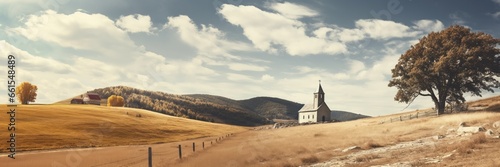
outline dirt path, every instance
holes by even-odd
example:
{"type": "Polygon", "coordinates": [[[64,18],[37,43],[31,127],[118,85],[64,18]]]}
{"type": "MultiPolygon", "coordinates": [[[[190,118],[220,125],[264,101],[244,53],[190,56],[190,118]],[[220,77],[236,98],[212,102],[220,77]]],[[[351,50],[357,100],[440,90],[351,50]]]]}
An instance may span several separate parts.
{"type": "Polygon", "coordinates": [[[4,154],[0,156],[0,162],[1,166],[18,167],[44,166],[61,167],[87,166],[94,167],[120,166],[137,167],[143,167],[148,165],[148,147],[152,147],[153,158],[153,166],[171,166],[179,161],[178,154],[178,145],[182,144],[183,157],[189,157],[200,153],[199,150],[203,150],[202,146],[202,142],[205,142],[205,150],[209,150],[211,148],[221,144],[230,137],[223,139],[221,143],[215,143],[215,138],[211,138],[205,138],[176,142],[162,144],[150,145],[124,146],[80,149],[68,149],[44,151],[38,151],[18,153],[16,155],[16,159],[9,158],[4,154]],[[192,145],[195,141],[197,151],[193,154],[192,145]],[[212,140],[213,145],[210,144],[212,140]]]}

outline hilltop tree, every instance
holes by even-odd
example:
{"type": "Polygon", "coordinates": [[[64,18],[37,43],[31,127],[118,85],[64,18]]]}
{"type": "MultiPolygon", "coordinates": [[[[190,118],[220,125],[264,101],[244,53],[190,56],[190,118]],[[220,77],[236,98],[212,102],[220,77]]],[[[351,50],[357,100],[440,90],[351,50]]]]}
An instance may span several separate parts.
{"type": "Polygon", "coordinates": [[[37,94],[36,92],[37,90],[37,86],[32,84],[28,82],[22,82],[21,84],[16,87],[16,92],[15,92],[20,103],[21,102],[23,104],[27,104],[30,102],[35,102],[37,94]]]}
{"type": "Polygon", "coordinates": [[[400,57],[398,62],[392,71],[392,78],[388,86],[397,88],[398,92],[395,96],[395,100],[401,102],[410,103],[418,96],[429,96],[433,101],[438,114],[443,114],[447,102],[461,103],[465,102],[464,93],[470,93],[476,96],[480,96],[483,90],[494,92],[494,88],[500,88],[500,83],[495,77],[500,77],[500,50],[497,46],[500,44],[500,40],[482,32],[471,32],[471,30],[462,26],[455,25],[439,32],[433,32],[422,38],[417,44],[413,46],[400,57]]]}
{"type": "Polygon", "coordinates": [[[122,96],[112,95],[108,97],[107,102],[107,106],[123,107],[124,105],[124,98],[122,96]]]}

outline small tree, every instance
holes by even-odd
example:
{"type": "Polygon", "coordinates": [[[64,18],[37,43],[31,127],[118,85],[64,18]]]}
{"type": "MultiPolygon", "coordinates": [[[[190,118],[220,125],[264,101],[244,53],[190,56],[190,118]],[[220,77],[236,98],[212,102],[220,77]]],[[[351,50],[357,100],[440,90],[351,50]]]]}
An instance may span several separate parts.
{"type": "Polygon", "coordinates": [[[108,96],[107,102],[107,106],[123,107],[124,105],[124,98],[122,96],[112,95],[109,98],[108,96]]]}
{"type": "Polygon", "coordinates": [[[37,90],[37,86],[32,84],[28,82],[22,82],[21,84],[16,87],[16,94],[19,101],[20,102],[23,104],[27,104],[30,102],[35,102],[37,94],[36,92],[37,90]]]}
{"type": "Polygon", "coordinates": [[[391,87],[396,87],[398,91],[395,97],[395,101],[410,103],[418,96],[429,96],[433,101],[438,114],[444,114],[446,102],[460,104],[465,102],[463,95],[465,93],[471,93],[472,95],[481,96],[482,90],[494,92],[494,88],[500,88],[500,82],[494,77],[500,77],[500,50],[498,47],[500,40],[482,32],[471,32],[471,30],[462,26],[455,25],[439,32],[433,32],[424,37],[401,56],[398,62],[392,71],[392,79],[388,86],[391,87]]]}

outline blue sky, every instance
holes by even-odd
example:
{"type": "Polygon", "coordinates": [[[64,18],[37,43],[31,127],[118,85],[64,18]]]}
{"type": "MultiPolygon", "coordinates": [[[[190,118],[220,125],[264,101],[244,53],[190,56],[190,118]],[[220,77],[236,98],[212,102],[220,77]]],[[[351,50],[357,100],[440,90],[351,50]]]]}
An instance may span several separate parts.
{"type": "MultiPolygon", "coordinates": [[[[422,37],[432,31],[438,31],[454,24],[464,25],[475,31],[482,31],[500,38],[500,0],[465,1],[397,0],[375,1],[328,1],[324,0],[298,1],[269,0],[265,1],[222,0],[200,1],[171,1],[93,0],[81,1],[59,0],[1,0],[0,5],[0,45],[1,61],[5,62],[8,54],[16,55],[19,60],[17,81],[30,81],[39,87],[37,103],[52,103],[95,88],[122,85],[177,94],[212,94],[237,99],[245,99],[258,96],[271,96],[302,103],[311,103],[313,94],[320,79],[326,94],[326,101],[332,109],[349,111],[374,116],[400,112],[406,105],[392,100],[397,89],[387,87],[391,70],[399,57],[422,37]]],[[[406,110],[430,108],[433,104],[430,98],[420,97],[406,110]]],[[[7,96],[1,96],[0,101],[7,101],[7,96]]],[[[499,94],[485,93],[485,97],[499,94]]],[[[0,82],[6,83],[6,78],[1,78],[0,82]]],[[[478,97],[467,97],[470,101],[478,97]]],[[[3,88],[0,93],[7,94],[3,88]]],[[[6,68],[0,71],[6,74],[6,68]]]]}

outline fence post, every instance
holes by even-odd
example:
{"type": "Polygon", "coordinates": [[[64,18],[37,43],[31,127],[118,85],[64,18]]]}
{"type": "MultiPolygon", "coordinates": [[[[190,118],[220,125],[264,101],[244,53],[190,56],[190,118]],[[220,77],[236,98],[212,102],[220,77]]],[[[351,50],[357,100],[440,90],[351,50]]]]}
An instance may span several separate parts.
{"type": "Polygon", "coordinates": [[[181,145],[178,146],[179,154],[179,158],[182,159],[182,150],[181,145]]]}
{"type": "Polygon", "coordinates": [[[202,147],[204,150],[204,142],[202,142],[202,147]]]}
{"type": "Polygon", "coordinates": [[[418,120],[418,116],[419,112],[418,111],[416,117],[418,120]]]}
{"type": "Polygon", "coordinates": [[[193,142],[193,152],[195,152],[195,142],[193,142]]]}
{"type": "Polygon", "coordinates": [[[150,147],[148,147],[148,166],[151,167],[152,167],[152,148],[150,147]]]}
{"type": "Polygon", "coordinates": [[[400,121],[402,121],[402,116],[400,116],[400,121]]]}

